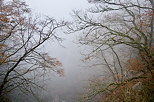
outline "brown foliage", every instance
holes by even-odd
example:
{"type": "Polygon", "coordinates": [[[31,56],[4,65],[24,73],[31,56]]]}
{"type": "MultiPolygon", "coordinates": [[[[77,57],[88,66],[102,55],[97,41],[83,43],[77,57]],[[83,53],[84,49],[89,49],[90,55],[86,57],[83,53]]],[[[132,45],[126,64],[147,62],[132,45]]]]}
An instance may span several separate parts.
{"type": "Polygon", "coordinates": [[[154,16],[154,13],[151,11],[145,11],[145,12],[138,15],[137,14],[137,18],[136,18],[138,22],[137,23],[137,24],[141,31],[145,30],[146,28],[146,27],[150,26],[151,21],[153,16],[154,16]]]}
{"type": "Polygon", "coordinates": [[[4,48],[8,47],[4,44],[0,44],[0,65],[4,63],[5,63],[5,62],[7,59],[7,55],[4,51],[3,52],[4,48]]]}
{"type": "Polygon", "coordinates": [[[54,19],[49,17],[43,18],[45,19],[41,20],[37,16],[36,18],[29,15],[30,11],[26,4],[21,0],[3,0],[1,1],[0,2],[0,80],[0,97],[10,92],[15,89],[20,87],[21,90],[29,90],[31,93],[31,88],[29,87],[36,87],[34,88],[39,87],[38,83],[34,81],[37,77],[39,79],[38,80],[48,72],[51,70],[62,76],[64,75],[64,70],[60,67],[62,67],[62,63],[55,58],[50,57],[47,53],[41,52],[40,49],[44,43],[45,42],[51,38],[56,40],[59,41],[61,40],[57,35],[55,30],[64,26],[66,26],[66,22],[58,22],[54,19]]]}
{"type": "Polygon", "coordinates": [[[145,64],[141,59],[133,58],[132,58],[128,60],[128,70],[135,71],[140,71],[144,69],[146,65],[145,64]]]}
{"type": "Polygon", "coordinates": [[[151,75],[152,74],[149,73],[145,74],[144,78],[137,78],[127,81],[124,83],[119,84],[119,85],[116,89],[109,93],[105,95],[105,97],[99,102],[152,102],[154,101],[150,100],[154,98],[153,94],[154,90],[154,80],[151,75]],[[141,83],[142,87],[142,89],[136,89],[132,88],[138,83],[141,83]]]}

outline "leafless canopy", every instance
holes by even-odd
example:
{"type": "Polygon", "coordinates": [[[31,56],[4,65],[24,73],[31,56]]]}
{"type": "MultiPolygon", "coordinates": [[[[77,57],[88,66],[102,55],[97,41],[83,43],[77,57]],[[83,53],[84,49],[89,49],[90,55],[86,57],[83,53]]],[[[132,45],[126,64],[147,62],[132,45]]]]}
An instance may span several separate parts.
{"type": "Polygon", "coordinates": [[[74,11],[73,15],[74,19],[73,25],[69,26],[69,28],[68,32],[70,33],[74,32],[81,31],[83,32],[79,40],[81,44],[91,46],[95,48],[92,52],[92,53],[101,49],[101,50],[105,50],[109,48],[113,48],[115,46],[123,45],[131,47],[138,50],[140,55],[142,55],[142,59],[148,64],[147,68],[150,72],[152,68],[153,70],[153,64],[151,64],[152,62],[153,56],[152,51],[154,42],[154,4],[153,0],[99,0],[95,7],[86,11],[74,11]]]}
{"type": "Polygon", "coordinates": [[[50,57],[47,53],[41,51],[41,47],[46,41],[50,40],[54,40],[61,41],[61,37],[60,39],[57,34],[57,30],[63,27],[68,23],[64,22],[59,22],[52,18],[48,17],[44,17],[43,20],[37,17],[35,18],[30,15],[30,10],[24,2],[17,0],[11,0],[8,2],[4,0],[1,0],[0,7],[0,56],[0,96],[4,95],[9,92],[16,88],[22,89],[22,87],[24,91],[28,91],[29,86],[38,86],[36,78],[40,78],[44,73],[42,73],[46,70],[51,70],[56,72],[61,75],[63,75],[63,69],[61,69],[62,64],[55,58],[50,57]]]}

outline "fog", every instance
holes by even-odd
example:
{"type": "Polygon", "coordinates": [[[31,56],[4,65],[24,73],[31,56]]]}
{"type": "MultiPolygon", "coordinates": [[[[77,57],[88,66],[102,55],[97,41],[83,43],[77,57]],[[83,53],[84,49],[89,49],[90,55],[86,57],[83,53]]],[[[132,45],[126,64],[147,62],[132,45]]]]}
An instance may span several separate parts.
{"type": "MultiPolygon", "coordinates": [[[[77,39],[78,33],[74,34],[65,34],[61,32],[58,36],[64,39],[59,45],[59,43],[55,41],[55,42],[50,41],[45,43],[43,47],[42,51],[47,52],[53,57],[56,58],[62,62],[64,71],[65,71],[65,75],[63,77],[59,77],[57,74],[50,72],[52,73],[49,72],[47,76],[48,76],[46,81],[43,84],[45,88],[45,91],[40,91],[38,92],[40,96],[39,97],[45,102],[76,102],[76,101],[80,95],[84,92],[84,88],[88,85],[88,80],[96,76],[97,76],[103,72],[101,68],[95,68],[84,67],[87,65],[81,60],[85,57],[80,54],[84,51],[89,49],[83,46],[82,47],[78,44],[77,43],[77,39]]],[[[43,16],[45,15],[60,20],[70,20],[72,19],[71,14],[72,10],[83,10],[89,8],[93,4],[89,4],[87,0],[25,0],[26,2],[32,10],[34,14],[43,16]]],[[[21,95],[21,97],[16,97],[16,101],[14,102],[31,102],[29,101],[33,102],[36,100],[33,98],[21,95]]]]}

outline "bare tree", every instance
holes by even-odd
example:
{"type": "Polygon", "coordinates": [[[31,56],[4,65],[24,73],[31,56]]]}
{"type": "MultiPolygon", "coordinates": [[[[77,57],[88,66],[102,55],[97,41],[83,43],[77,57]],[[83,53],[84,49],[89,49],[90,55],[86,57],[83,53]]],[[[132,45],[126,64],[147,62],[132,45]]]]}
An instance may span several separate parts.
{"type": "MultiPolygon", "coordinates": [[[[131,69],[135,70],[135,68],[140,68],[136,71],[142,71],[145,73],[151,73],[152,76],[154,76],[153,70],[154,70],[154,30],[153,32],[154,26],[154,1],[152,0],[87,0],[92,3],[96,3],[95,7],[86,11],[74,11],[73,15],[74,19],[73,24],[67,28],[69,28],[68,32],[70,33],[75,32],[83,32],[80,36],[79,41],[81,45],[86,45],[91,47],[92,51],[89,53],[87,58],[93,57],[94,54],[101,55],[104,61],[103,61],[105,65],[111,74],[112,78],[114,79],[114,83],[109,83],[104,89],[104,87],[97,90],[93,90],[92,94],[89,95],[84,98],[91,99],[91,97],[94,97],[99,94],[105,91],[113,92],[113,90],[118,88],[119,86],[124,85],[125,85],[125,82],[130,81],[137,78],[138,77],[134,77],[130,79],[126,79],[124,78],[126,71],[126,61],[128,60],[129,63],[131,67],[131,69]],[[116,48],[120,48],[124,46],[129,48],[127,49],[131,49],[135,50],[137,52],[135,56],[134,57],[133,55],[134,59],[130,57],[126,60],[123,60],[117,52],[116,48]],[[113,59],[111,56],[107,56],[105,52],[107,51],[111,51],[113,56],[113,59]],[[132,64],[136,64],[137,67],[132,67],[132,64]],[[120,76],[121,77],[116,77],[116,75],[120,76]]],[[[140,79],[143,76],[139,76],[140,79]]],[[[124,53],[128,53],[127,51],[124,53]]],[[[129,55],[131,56],[131,52],[129,55]]]]}
{"type": "Polygon", "coordinates": [[[154,6],[153,0],[146,0],[145,2],[141,0],[131,0],[127,1],[123,0],[99,0],[99,2],[94,9],[91,9],[85,12],[75,11],[73,16],[75,20],[75,21],[74,25],[68,27],[70,28],[69,32],[72,32],[83,31],[83,33],[81,36],[80,40],[79,40],[81,44],[91,46],[95,48],[92,52],[98,51],[100,49],[104,50],[105,49],[112,48],[110,47],[117,46],[126,45],[138,50],[139,54],[141,60],[144,60],[147,66],[146,66],[145,70],[147,70],[151,72],[151,74],[153,74],[152,69],[153,71],[153,47],[154,35],[153,31],[154,13],[154,6]]]}
{"type": "Polygon", "coordinates": [[[17,88],[21,89],[21,91],[25,91],[31,92],[32,90],[33,89],[29,87],[39,87],[38,82],[39,84],[39,82],[38,78],[42,77],[47,72],[51,70],[61,75],[63,75],[63,69],[61,68],[62,64],[55,58],[50,57],[47,53],[43,52],[40,51],[42,45],[48,40],[54,40],[61,41],[61,38],[59,38],[56,32],[59,28],[66,26],[67,22],[59,22],[52,18],[46,17],[45,16],[44,20],[37,18],[33,18],[30,14],[30,10],[25,3],[25,2],[18,0],[11,0],[9,1],[1,0],[0,7],[0,49],[0,83],[0,97],[7,94],[8,93],[17,88]]]}

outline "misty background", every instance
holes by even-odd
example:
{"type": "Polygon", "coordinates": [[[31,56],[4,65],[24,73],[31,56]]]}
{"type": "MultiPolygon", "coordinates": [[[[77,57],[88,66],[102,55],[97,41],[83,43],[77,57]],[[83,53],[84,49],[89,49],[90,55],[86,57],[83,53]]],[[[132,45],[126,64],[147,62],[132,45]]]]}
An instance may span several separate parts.
{"type": "MultiPolygon", "coordinates": [[[[43,51],[41,52],[48,52],[51,57],[56,58],[60,61],[61,61],[63,66],[64,72],[65,72],[63,77],[58,76],[56,73],[50,72],[48,74],[44,82],[42,82],[43,85],[45,90],[40,91],[36,91],[37,97],[38,97],[45,102],[76,102],[76,101],[85,90],[88,85],[89,81],[89,79],[91,79],[100,75],[102,75],[103,71],[101,67],[96,68],[88,67],[88,63],[85,63],[81,60],[85,58],[82,54],[82,53],[87,51],[88,53],[89,48],[79,45],[77,40],[78,40],[79,33],[69,34],[65,34],[61,31],[59,31],[59,35],[57,35],[63,39],[64,40],[60,43],[55,41],[56,42],[50,41],[46,42],[41,50],[43,51]]],[[[32,12],[38,16],[47,16],[52,17],[58,20],[72,21],[72,14],[73,10],[84,10],[89,8],[95,4],[91,4],[86,0],[25,0],[32,12]]],[[[32,97],[28,96],[26,96],[17,92],[18,97],[14,97],[15,102],[35,102],[36,99],[32,97]]],[[[89,65],[92,64],[91,62],[89,65]]]]}
{"type": "Polygon", "coordinates": [[[63,1],[47,0],[42,1],[30,0],[0,0],[0,55],[0,102],[76,102],[115,101],[124,102],[128,101],[129,102],[135,101],[142,102],[151,102],[154,98],[153,94],[154,92],[153,88],[154,66],[154,61],[153,32],[154,28],[153,24],[154,18],[154,4],[153,0],[130,0],[128,1],[122,0],[67,0],[63,1]]]}

